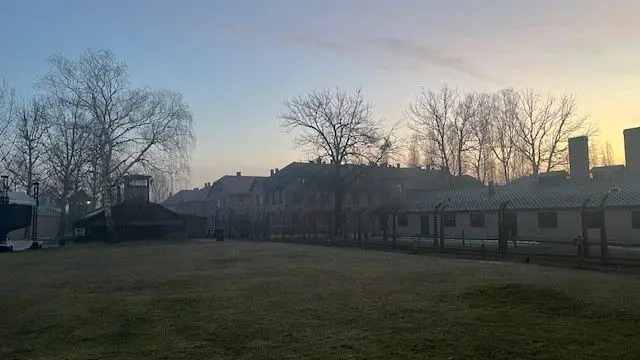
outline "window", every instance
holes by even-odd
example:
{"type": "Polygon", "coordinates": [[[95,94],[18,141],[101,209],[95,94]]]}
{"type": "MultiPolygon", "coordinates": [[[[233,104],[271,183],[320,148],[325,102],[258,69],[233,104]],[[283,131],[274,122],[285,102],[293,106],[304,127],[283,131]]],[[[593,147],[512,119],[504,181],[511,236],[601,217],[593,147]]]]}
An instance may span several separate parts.
{"type": "Polygon", "coordinates": [[[635,229],[640,229],[640,211],[632,211],[631,215],[632,219],[632,228],[635,229]]]}
{"type": "Polygon", "coordinates": [[[481,228],[485,227],[485,214],[481,212],[473,212],[471,213],[470,214],[470,223],[471,227],[476,228],[481,228]]]}
{"type": "Polygon", "coordinates": [[[238,198],[238,207],[243,207],[244,205],[244,199],[240,198],[239,200],[238,198]]]}
{"type": "Polygon", "coordinates": [[[443,223],[444,227],[456,227],[456,216],[455,212],[445,212],[443,218],[443,223]]]}
{"type": "Polygon", "coordinates": [[[404,214],[398,214],[398,225],[404,227],[408,226],[408,215],[403,213],[404,214]]]}
{"type": "Polygon", "coordinates": [[[269,193],[268,193],[264,195],[264,199],[265,205],[270,205],[270,198],[269,193]]]}
{"type": "Polygon", "coordinates": [[[596,211],[588,210],[584,212],[584,223],[587,229],[601,229],[602,219],[600,211],[596,211]]]}
{"type": "Polygon", "coordinates": [[[558,224],[557,219],[557,213],[555,212],[539,212],[538,215],[538,227],[541,229],[556,229],[558,224]]]}
{"type": "Polygon", "coordinates": [[[279,190],[278,193],[278,202],[279,204],[283,204],[282,190],[279,190]]]}

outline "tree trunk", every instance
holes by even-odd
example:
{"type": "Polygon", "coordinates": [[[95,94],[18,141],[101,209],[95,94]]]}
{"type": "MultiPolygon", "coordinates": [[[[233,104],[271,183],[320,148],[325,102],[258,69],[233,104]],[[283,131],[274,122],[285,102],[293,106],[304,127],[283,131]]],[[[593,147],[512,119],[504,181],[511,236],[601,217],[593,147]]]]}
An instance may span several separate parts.
{"type": "Polygon", "coordinates": [[[112,200],[110,194],[105,193],[103,196],[103,205],[105,222],[106,238],[106,242],[113,243],[118,241],[116,228],[112,212],[112,200]]]}
{"type": "Polygon", "coordinates": [[[58,225],[57,237],[60,238],[64,237],[66,231],[67,223],[67,217],[68,219],[66,207],[67,207],[67,202],[68,194],[67,190],[63,190],[63,192],[61,196],[61,200],[60,204],[61,206],[61,210],[59,218],[58,225]]]}

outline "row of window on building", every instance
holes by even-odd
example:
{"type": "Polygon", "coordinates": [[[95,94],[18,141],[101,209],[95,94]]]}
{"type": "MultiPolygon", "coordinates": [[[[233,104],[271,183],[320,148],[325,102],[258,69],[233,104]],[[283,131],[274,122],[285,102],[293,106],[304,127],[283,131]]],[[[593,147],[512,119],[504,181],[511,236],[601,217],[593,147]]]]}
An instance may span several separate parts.
{"type": "MultiPolygon", "coordinates": [[[[541,229],[558,229],[558,212],[545,211],[543,212],[538,212],[538,227],[541,229]]],[[[470,227],[475,228],[484,228],[486,225],[485,213],[481,212],[469,212],[470,227]]],[[[585,221],[588,228],[600,228],[602,220],[600,212],[585,212],[585,221]]],[[[456,227],[456,212],[445,212],[442,219],[444,228],[445,227],[451,228],[456,227]]],[[[634,229],[640,229],[640,211],[631,211],[631,227],[634,229]]],[[[403,213],[398,215],[398,226],[404,227],[409,226],[408,215],[403,213]]]]}

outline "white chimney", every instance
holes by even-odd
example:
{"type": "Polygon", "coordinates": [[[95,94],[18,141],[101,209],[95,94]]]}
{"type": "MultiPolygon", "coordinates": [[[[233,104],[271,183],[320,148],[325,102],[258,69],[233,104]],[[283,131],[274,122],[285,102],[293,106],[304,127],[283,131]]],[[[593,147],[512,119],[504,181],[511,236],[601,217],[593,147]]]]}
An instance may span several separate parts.
{"type": "Polygon", "coordinates": [[[589,140],[587,136],[582,136],[569,139],[568,143],[570,167],[570,177],[573,182],[582,183],[589,181],[590,176],[589,165],[589,140]]]}
{"type": "Polygon", "coordinates": [[[640,178],[640,127],[629,129],[624,130],[625,159],[627,172],[632,177],[640,178]]]}

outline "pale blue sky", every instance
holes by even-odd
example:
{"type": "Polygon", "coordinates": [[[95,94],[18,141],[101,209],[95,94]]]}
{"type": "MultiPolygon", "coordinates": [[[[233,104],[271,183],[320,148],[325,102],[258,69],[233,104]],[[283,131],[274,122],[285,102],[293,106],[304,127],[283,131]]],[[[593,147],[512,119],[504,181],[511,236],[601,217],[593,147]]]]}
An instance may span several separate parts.
{"type": "Polygon", "coordinates": [[[339,0],[199,0],[120,0],[108,1],[48,0],[1,0],[0,5],[0,75],[25,95],[36,77],[47,70],[47,58],[55,52],[74,58],[84,47],[109,48],[129,64],[135,84],[182,91],[195,116],[198,144],[193,160],[192,182],[195,186],[236,171],[257,175],[268,175],[268,170],[302,158],[274,118],[286,98],[318,88],[339,85],[352,89],[361,86],[366,96],[376,104],[376,115],[396,122],[420,86],[437,87],[444,82],[469,90],[493,89],[503,85],[529,86],[545,92],[570,91],[577,94],[581,112],[600,124],[602,137],[612,141],[617,157],[622,160],[622,128],[640,125],[640,29],[640,2],[633,0],[598,1],[594,0],[441,0],[339,0]]]}

